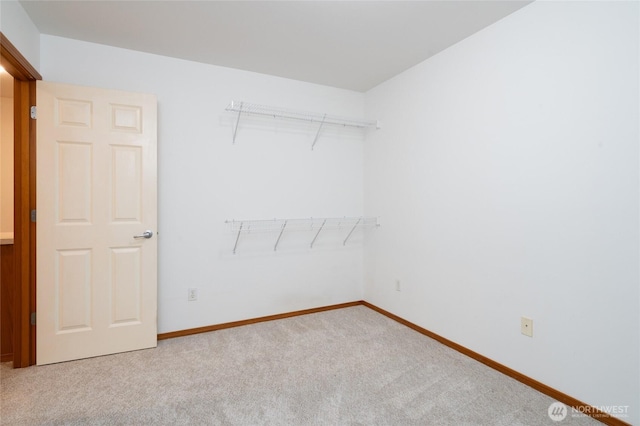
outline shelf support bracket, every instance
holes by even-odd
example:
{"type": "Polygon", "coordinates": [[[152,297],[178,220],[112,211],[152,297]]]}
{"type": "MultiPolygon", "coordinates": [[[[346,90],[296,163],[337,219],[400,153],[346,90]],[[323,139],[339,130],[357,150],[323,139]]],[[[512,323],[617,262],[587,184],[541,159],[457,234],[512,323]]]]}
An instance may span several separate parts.
{"type": "Polygon", "coordinates": [[[243,222],[241,222],[238,231],[235,243],[233,250],[233,254],[235,255],[239,240],[241,232],[242,232],[243,224],[243,222]]]}
{"type": "Polygon", "coordinates": [[[326,116],[326,114],[324,114],[323,118],[319,126],[312,144],[311,149],[312,151],[317,141],[321,130],[325,122],[326,116]]]}
{"type": "Polygon", "coordinates": [[[238,112],[238,114],[234,128],[233,137],[233,144],[235,144],[236,137],[238,128],[238,126],[242,110],[243,104],[244,103],[240,102],[240,106],[238,112]]]}
{"type": "Polygon", "coordinates": [[[362,219],[362,218],[363,217],[359,218],[345,239],[343,243],[343,247],[347,242],[356,228],[360,223],[362,219]]]}
{"type": "Polygon", "coordinates": [[[276,251],[280,240],[283,233],[287,225],[288,220],[287,222],[286,220],[282,226],[280,233],[277,239],[274,247],[274,251],[276,251]]]}
{"type": "Polygon", "coordinates": [[[310,245],[310,249],[311,247],[312,249],[315,242],[319,235],[326,223],[327,219],[324,219],[324,220],[318,231],[312,241],[310,245]]]}

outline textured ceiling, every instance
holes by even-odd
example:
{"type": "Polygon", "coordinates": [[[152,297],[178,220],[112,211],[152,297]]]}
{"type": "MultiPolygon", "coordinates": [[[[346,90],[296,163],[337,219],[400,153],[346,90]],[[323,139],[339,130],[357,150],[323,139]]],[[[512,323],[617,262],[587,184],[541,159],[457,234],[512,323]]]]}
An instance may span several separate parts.
{"type": "Polygon", "coordinates": [[[439,52],[526,5],[529,1],[239,1],[23,1],[21,4],[41,33],[103,44],[179,58],[359,91],[365,91],[439,52]]]}

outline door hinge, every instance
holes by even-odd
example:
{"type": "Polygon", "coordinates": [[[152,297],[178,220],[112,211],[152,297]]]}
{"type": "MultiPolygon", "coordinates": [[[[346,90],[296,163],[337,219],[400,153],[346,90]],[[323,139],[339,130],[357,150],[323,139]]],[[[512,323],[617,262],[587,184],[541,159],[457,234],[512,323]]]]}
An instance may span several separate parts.
{"type": "Polygon", "coordinates": [[[34,208],[32,211],[31,209],[30,216],[31,222],[36,222],[37,214],[36,210],[34,208]]]}
{"type": "Polygon", "coordinates": [[[30,324],[32,325],[36,325],[36,313],[34,312],[32,312],[30,316],[30,324]]]}
{"type": "Polygon", "coordinates": [[[36,119],[37,117],[37,107],[35,106],[31,106],[30,109],[30,118],[32,119],[36,119]]]}

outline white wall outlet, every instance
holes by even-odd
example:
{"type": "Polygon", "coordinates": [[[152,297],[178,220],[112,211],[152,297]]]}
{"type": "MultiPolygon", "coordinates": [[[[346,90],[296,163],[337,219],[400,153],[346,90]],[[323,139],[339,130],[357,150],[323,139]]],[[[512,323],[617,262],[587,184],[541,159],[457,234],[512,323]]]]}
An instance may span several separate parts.
{"type": "Polygon", "coordinates": [[[533,337],[533,320],[530,318],[525,317],[521,317],[521,333],[527,336],[532,337],[533,337]]]}
{"type": "Polygon", "coordinates": [[[188,301],[196,301],[198,297],[198,289],[196,288],[189,288],[188,291],[188,301]]]}
{"type": "Polygon", "coordinates": [[[396,280],[395,283],[395,290],[398,292],[402,291],[401,290],[401,285],[400,280],[396,280]]]}

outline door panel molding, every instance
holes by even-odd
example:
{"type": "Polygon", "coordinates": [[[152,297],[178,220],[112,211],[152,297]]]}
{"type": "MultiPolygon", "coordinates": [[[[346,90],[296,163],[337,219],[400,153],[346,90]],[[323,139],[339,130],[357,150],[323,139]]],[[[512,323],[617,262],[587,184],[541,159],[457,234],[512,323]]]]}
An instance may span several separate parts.
{"type": "Polygon", "coordinates": [[[157,345],[157,143],[157,99],[155,95],[42,81],[37,84],[39,118],[38,123],[38,230],[39,234],[37,268],[39,276],[37,291],[38,323],[36,364],[41,365],[152,347],[157,345]],[[153,238],[135,238],[147,229],[153,230],[153,238]]]}

